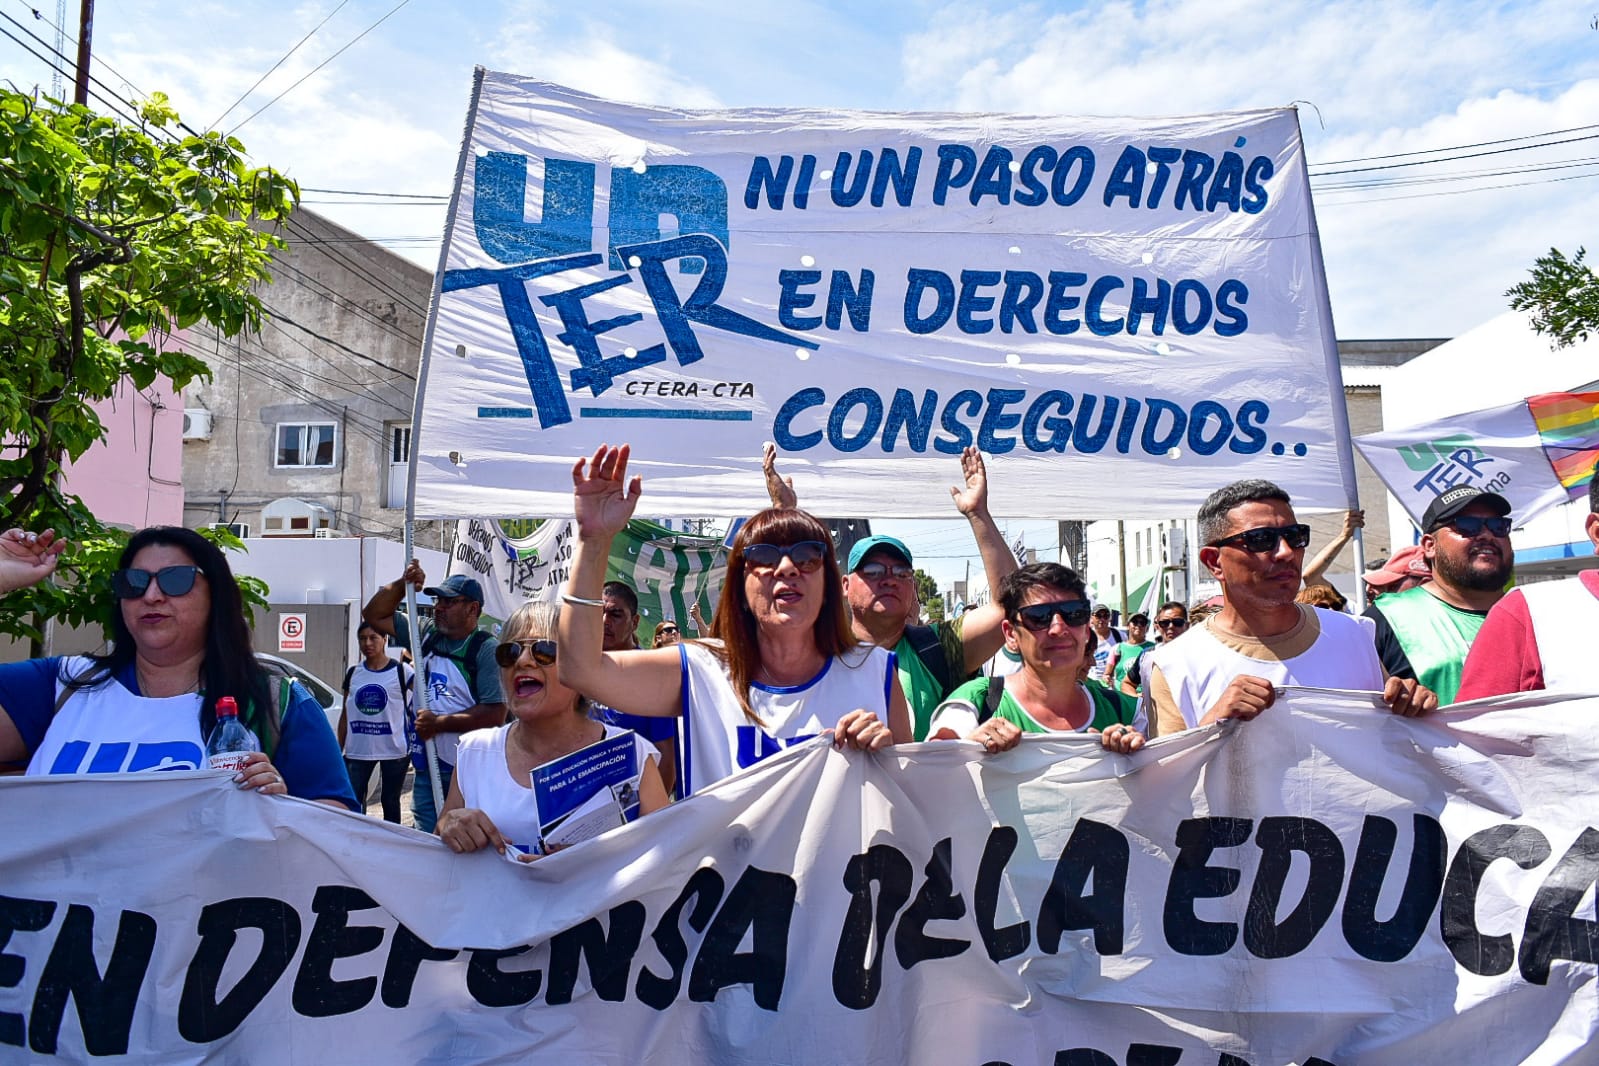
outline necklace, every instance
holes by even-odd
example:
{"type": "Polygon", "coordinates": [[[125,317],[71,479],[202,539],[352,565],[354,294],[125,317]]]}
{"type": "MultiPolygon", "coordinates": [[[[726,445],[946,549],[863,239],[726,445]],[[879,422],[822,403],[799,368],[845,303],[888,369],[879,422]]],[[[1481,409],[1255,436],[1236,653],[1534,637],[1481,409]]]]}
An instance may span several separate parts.
{"type": "Polygon", "coordinates": [[[159,696],[152,696],[152,686],[143,669],[136,664],[135,668],[137,681],[141,695],[151,698],[164,698],[194,693],[200,690],[200,679],[197,674],[195,679],[185,687],[173,692],[166,692],[159,696]]]}

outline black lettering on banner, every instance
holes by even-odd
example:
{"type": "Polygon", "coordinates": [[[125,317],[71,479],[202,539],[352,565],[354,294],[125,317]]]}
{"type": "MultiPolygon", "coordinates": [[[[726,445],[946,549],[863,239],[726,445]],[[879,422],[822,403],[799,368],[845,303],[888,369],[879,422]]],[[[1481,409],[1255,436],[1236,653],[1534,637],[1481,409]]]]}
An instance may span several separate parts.
{"type": "Polygon", "coordinates": [[[1089,819],[1079,819],[1057,863],[1049,886],[1044,895],[1038,917],[1038,943],[1041,951],[1057,953],[1064,930],[1092,929],[1095,951],[1102,956],[1121,954],[1124,941],[1124,908],[1130,850],[1126,837],[1114,827],[1089,819]],[[1082,894],[1091,879],[1093,888],[1092,894],[1082,894]]]}
{"type": "Polygon", "coordinates": [[[1587,964],[1599,962],[1599,923],[1574,915],[1582,899],[1599,879],[1599,832],[1588,826],[1577,838],[1561,858],[1535,894],[1527,915],[1519,958],[1520,973],[1530,984],[1547,985],[1552,961],[1557,958],[1587,964]]]}
{"type": "Polygon", "coordinates": [[[456,950],[435,948],[423,941],[403,924],[396,927],[391,942],[380,989],[380,998],[384,1005],[393,1008],[403,1008],[409,1005],[413,988],[422,961],[450,961],[460,953],[456,950]]]}
{"type": "Polygon", "coordinates": [[[635,983],[635,994],[639,1001],[656,1010],[664,1010],[671,1005],[679,994],[688,956],[688,946],[682,934],[680,924],[682,913],[692,899],[694,904],[688,915],[689,926],[697,933],[704,933],[724,893],[725,881],[714,868],[706,866],[699,869],[690,877],[679,895],[663,914],[652,934],[657,949],[672,969],[667,977],[658,976],[646,966],[641,968],[635,983]]]}
{"type": "Polygon", "coordinates": [[[1508,859],[1524,870],[1536,867],[1547,859],[1551,850],[1543,834],[1530,826],[1503,824],[1474,833],[1457,850],[1445,881],[1440,916],[1442,937],[1457,962],[1471,973],[1481,976],[1492,976],[1507,972],[1515,961],[1514,943],[1509,935],[1486,936],[1479,931],[1476,922],[1476,897],[1484,873],[1497,860],[1508,859]]]}
{"type": "Polygon", "coordinates": [[[1054,1055],[1053,1066],[1118,1066],[1116,1059],[1104,1052],[1093,1048],[1079,1047],[1059,1051],[1054,1055]]]}
{"type": "Polygon", "coordinates": [[[959,956],[971,946],[968,940],[930,936],[925,933],[927,922],[938,920],[958,920],[966,914],[966,906],[961,895],[953,891],[952,860],[952,838],[946,837],[936,844],[925,870],[925,880],[920,890],[897,924],[894,941],[897,960],[901,968],[908,971],[921,961],[959,956]]]}
{"type": "Polygon", "coordinates": [[[232,1033],[264,998],[287,969],[299,945],[302,929],[299,915],[289,903],[269,897],[241,897],[209,904],[202,910],[197,926],[201,941],[187,970],[178,1008],[178,1029],[183,1038],[194,1043],[208,1043],[232,1033]],[[256,928],[262,932],[262,943],[256,958],[230,991],[218,999],[220,978],[241,928],[256,928]]]}
{"type": "Polygon", "coordinates": [[[69,997],[75,1002],[86,1053],[93,1056],[128,1054],[132,1021],[140,988],[153,953],[158,925],[152,916],[138,911],[121,911],[111,955],[103,975],[99,969],[93,945],[94,911],[88,906],[71,904],[41,974],[29,1020],[29,1047],[40,1054],[54,1054],[69,997]]]}
{"type": "Polygon", "coordinates": [[[1182,1055],[1182,1049],[1170,1046],[1135,1043],[1129,1045],[1126,1062],[1127,1066],[1176,1066],[1182,1055]]]}
{"type": "Polygon", "coordinates": [[[591,986],[601,1000],[619,1002],[626,998],[632,960],[642,939],[646,910],[642,903],[630,900],[610,909],[609,916],[609,934],[596,917],[556,934],[550,941],[549,986],[545,1001],[551,1005],[563,1005],[571,1002],[582,959],[587,959],[591,986]]]}
{"type": "Polygon", "coordinates": [[[373,999],[378,983],[376,975],[341,981],[333,979],[331,969],[337,960],[361,955],[376,949],[383,942],[384,930],[376,926],[348,926],[350,911],[376,908],[378,904],[362,890],[350,886],[320,885],[313,898],[312,907],[317,916],[308,939],[291,995],[292,1008],[304,1017],[329,1017],[358,1011],[373,999]]]}
{"type": "Polygon", "coordinates": [[[899,911],[910,897],[913,873],[909,860],[897,849],[885,844],[875,844],[863,854],[852,856],[843,875],[843,884],[852,895],[835,955],[832,980],[835,999],[844,1006],[859,1010],[873,1006],[881,987],[883,961],[890,928],[899,911]],[[875,908],[872,888],[877,886],[875,908]],[[865,962],[870,952],[872,962],[865,962]]]}
{"type": "Polygon", "coordinates": [[[1293,956],[1307,948],[1336,909],[1343,882],[1345,861],[1341,844],[1332,830],[1313,819],[1287,816],[1261,818],[1255,839],[1262,852],[1251,892],[1243,931],[1246,948],[1256,957],[1272,959],[1293,956]],[[1289,915],[1279,923],[1276,916],[1295,851],[1308,856],[1309,870],[1303,896],[1289,915]]]}
{"type": "Polygon", "coordinates": [[[1031,943],[1031,924],[1025,920],[998,930],[994,925],[1005,868],[1018,843],[1019,835],[1013,827],[996,825],[990,831],[980,863],[974,894],[975,917],[986,949],[991,960],[997,962],[1020,955],[1031,943]]]}
{"type": "MultiPolygon", "coordinates": [[[[5,896],[0,896],[0,988],[14,988],[19,986],[25,973],[26,957],[4,952],[14,932],[34,932],[44,929],[54,915],[57,905],[54,901],[47,901],[5,896]]],[[[21,1047],[25,1041],[25,1026],[22,1014],[0,1011],[0,1044],[21,1047]]]]}
{"type": "Polygon", "coordinates": [[[778,1010],[786,972],[789,933],[798,884],[788,875],[765,871],[752,866],[744,870],[711,922],[694,963],[689,982],[689,999],[694,1002],[712,1002],[720,988],[750,983],[754,1001],[761,1009],[778,1010]],[[748,933],[752,939],[752,951],[740,953],[736,951],[748,933]]]}
{"type": "Polygon", "coordinates": [[[1374,815],[1365,817],[1342,912],[1343,935],[1350,947],[1362,957],[1377,962],[1395,962],[1407,956],[1424,933],[1442,891],[1447,860],[1447,840],[1437,819],[1418,813],[1413,816],[1413,842],[1407,874],[1400,899],[1391,918],[1382,922],[1375,917],[1378,900],[1391,863],[1398,834],[1394,821],[1374,815]]]}
{"type": "Polygon", "coordinates": [[[503,971],[498,966],[500,960],[524,954],[532,949],[532,944],[501,950],[474,950],[470,953],[467,974],[467,991],[476,1002],[489,1007],[505,1007],[520,1006],[532,1001],[538,995],[542,982],[542,971],[538,969],[519,971],[503,971]]]}
{"type": "Polygon", "coordinates": [[[1195,914],[1194,903],[1200,899],[1225,897],[1237,889],[1241,876],[1239,869],[1206,865],[1217,847],[1237,847],[1248,840],[1252,826],[1250,818],[1204,817],[1184,820],[1179,825],[1175,839],[1180,851],[1173,865],[1164,907],[1163,928],[1167,943],[1179,953],[1194,956],[1220,955],[1229,950],[1237,939],[1238,929],[1236,923],[1203,921],[1195,914]]]}

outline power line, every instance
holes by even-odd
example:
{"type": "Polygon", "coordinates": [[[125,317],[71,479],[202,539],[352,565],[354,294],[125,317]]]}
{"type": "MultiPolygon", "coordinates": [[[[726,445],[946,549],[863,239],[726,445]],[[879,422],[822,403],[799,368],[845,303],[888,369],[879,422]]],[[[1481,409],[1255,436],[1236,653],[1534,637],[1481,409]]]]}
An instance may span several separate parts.
{"type": "Polygon", "coordinates": [[[1345,174],[1394,169],[1435,164],[1549,147],[1589,140],[1599,139],[1599,133],[1507,148],[1500,148],[1477,152],[1466,152],[1438,159],[1419,160],[1366,167],[1355,167],[1342,170],[1322,172],[1315,177],[1330,177],[1345,174]]]}
{"type": "Polygon", "coordinates": [[[354,357],[374,365],[390,373],[415,381],[415,375],[401,368],[392,366],[322,334],[298,322],[286,314],[263,302],[262,307],[275,320],[282,321],[323,342],[331,345],[354,357]]]}
{"type": "Polygon", "coordinates": [[[346,190],[327,188],[317,188],[302,186],[300,191],[313,193],[346,196],[363,196],[385,198],[393,198],[436,201],[446,204],[450,198],[448,195],[434,194],[399,193],[355,190],[346,190]]]}
{"type": "Polygon", "coordinates": [[[1403,158],[1410,156],[1459,151],[1545,137],[1581,132],[1585,130],[1599,129],[1599,123],[1582,126],[1467,144],[1355,158],[1316,164],[1314,166],[1341,166],[1353,163],[1379,161],[1403,158]]]}
{"type": "Polygon", "coordinates": [[[347,50],[385,22],[394,14],[408,4],[411,0],[402,0],[365,30],[283,91],[266,104],[252,113],[227,132],[229,136],[270,107],[341,55],[347,50]]]}
{"type": "Polygon", "coordinates": [[[349,0],[340,0],[339,4],[327,16],[305,35],[266,72],[212,122],[207,126],[207,130],[216,128],[228,114],[254,92],[259,86],[288,60],[349,2],[349,0]]]}
{"type": "Polygon", "coordinates": [[[1362,206],[1367,204],[1441,196],[1460,195],[1469,193],[1507,189],[1547,183],[1571,181],[1599,177],[1598,173],[1538,179],[1534,181],[1507,183],[1470,189],[1442,190],[1431,192],[1385,197],[1371,197],[1333,202],[1327,206],[1362,206]]]}

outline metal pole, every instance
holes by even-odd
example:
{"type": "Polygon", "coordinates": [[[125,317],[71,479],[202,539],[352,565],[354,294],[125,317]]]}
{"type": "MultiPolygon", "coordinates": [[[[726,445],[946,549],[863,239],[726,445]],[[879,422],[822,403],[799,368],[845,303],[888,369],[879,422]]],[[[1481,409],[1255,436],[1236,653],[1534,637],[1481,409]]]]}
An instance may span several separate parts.
{"type": "MultiPolygon", "coordinates": [[[[421,680],[413,684],[418,711],[428,710],[429,670],[421,652],[420,629],[414,587],[408,581],[405,585],[406,607],[415,669],[421,680]]],[[[426,769],[434,802],[435,819],[442,811],[444,799],[435,740],[431,737],[424,742],[426,769]]],[[[414,526],[409,517],[404,524],[404,552],[407,566],[413,556],[414,526]]]]}
{"type": "Polygon", "coordinates": [[[1128,611],[1127,584],[1127,572],[1125,546],[1125,533],[1123,520],[1117,520],[1117,527],[1119,579],[1120,603],[1120,609],[1124,626],[1128,611]]]}

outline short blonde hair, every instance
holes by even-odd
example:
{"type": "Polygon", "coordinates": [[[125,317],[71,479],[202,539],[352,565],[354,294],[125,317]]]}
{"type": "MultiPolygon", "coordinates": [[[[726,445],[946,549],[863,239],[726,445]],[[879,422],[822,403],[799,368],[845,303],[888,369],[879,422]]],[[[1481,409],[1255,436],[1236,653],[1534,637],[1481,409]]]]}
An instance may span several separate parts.
{"type": "MultiPolygon", "coordinates": [[[[529,601],[518,606],[502,624],[499,636],[501,642],[525,640],[556,639],[561,608],[559,604],[529,601]]],[[[574,711],[588,717],[591,701],[585,694],[578,693],[574,711]]]]}

